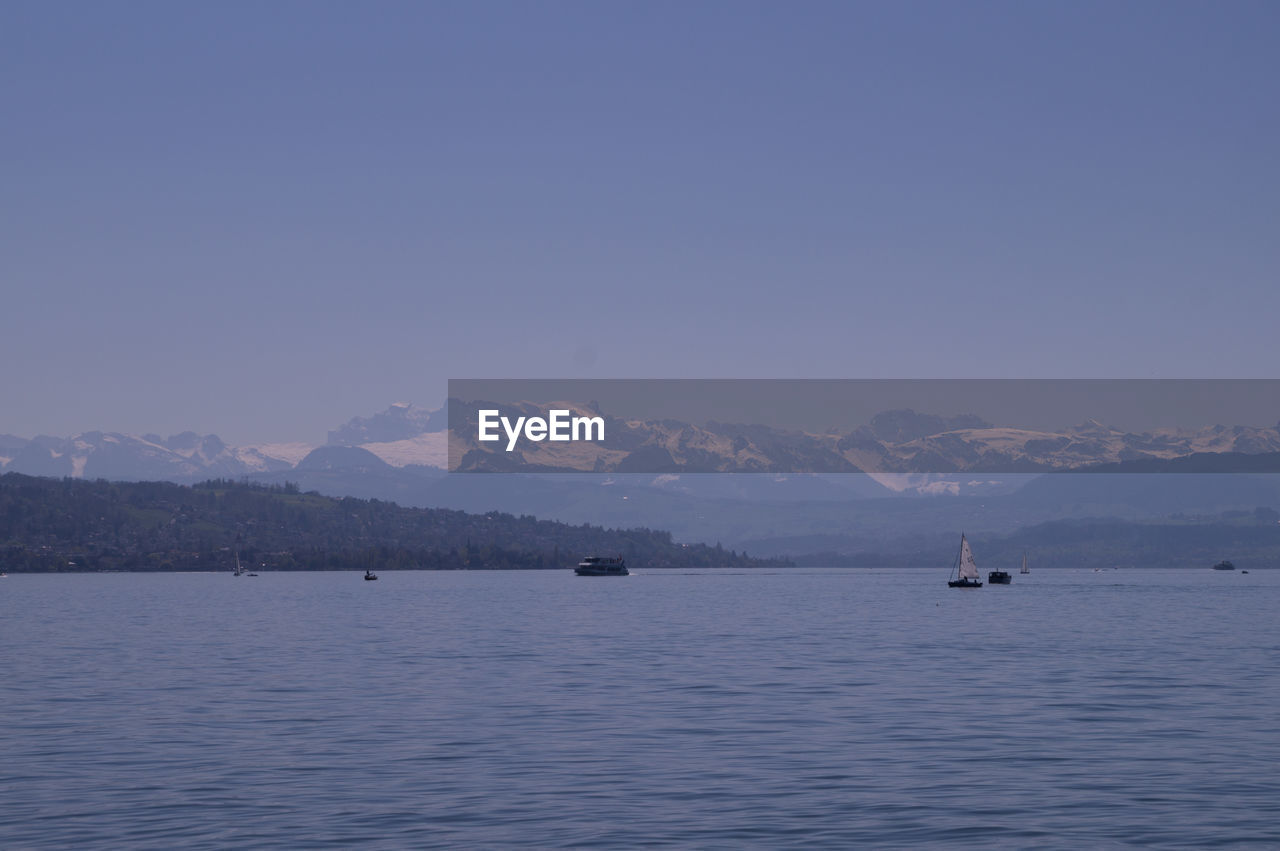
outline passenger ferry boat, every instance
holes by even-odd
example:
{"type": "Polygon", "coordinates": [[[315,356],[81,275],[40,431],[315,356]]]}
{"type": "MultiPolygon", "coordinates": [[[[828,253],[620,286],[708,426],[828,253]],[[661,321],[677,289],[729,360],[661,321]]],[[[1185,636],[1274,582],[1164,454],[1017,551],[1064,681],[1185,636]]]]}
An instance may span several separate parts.
{"type": "Polygon", "coordinates": [[[620,556],[614,558],[591,556],[583,559],[575,569],[577,576],[628,576],[629,572],[626,567],[624,559],[620,556]]]}

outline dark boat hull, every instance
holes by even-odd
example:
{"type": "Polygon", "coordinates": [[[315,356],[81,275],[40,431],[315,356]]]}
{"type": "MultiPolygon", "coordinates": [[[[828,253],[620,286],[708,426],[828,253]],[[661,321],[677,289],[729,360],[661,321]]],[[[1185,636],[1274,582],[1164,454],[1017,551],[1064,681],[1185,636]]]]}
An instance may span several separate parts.
{"type": "Polygon", "coordinates": [[[953,580],[948,582],[948,587],[955,588],[979,588],[983,587],[983,583],[979,580],[961,579],[959,580],[953,580]]]}
{"type": "Polygon", "coordinates": [[[585,558],[576,566],[575,571],[578,576],[625,576],[629,575],[624,559],[620,555],[616,558],[608,557],[592,556],[585,558]]]}
{"type": "Polygon", "coordinates": [[[1011,584],[1011,575],[1006,572],[1000,571],[994,571],[989,573],[988,580],[989,584],[1002,584],[1006,585],[1011,584]]]}

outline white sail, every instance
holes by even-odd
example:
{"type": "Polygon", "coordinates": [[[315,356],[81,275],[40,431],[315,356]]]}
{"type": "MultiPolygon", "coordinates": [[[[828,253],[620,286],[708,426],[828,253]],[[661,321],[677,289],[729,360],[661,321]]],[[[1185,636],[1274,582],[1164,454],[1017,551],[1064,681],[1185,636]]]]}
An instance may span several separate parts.
{"type": "Polygon", "coordinates": [[[975,580],[979,579],[979,573],[971,550],[966,538],[962,534],[962,543],[959,564],[959,577],[962,579],[970,579],[975,580]]]}
{"type": "Polygon", "coordinates": [[[1030,571],[1027,565],[1027,558],[1025,552],[1022,558],[1021,574],[1028,574],[1030,571]]]}

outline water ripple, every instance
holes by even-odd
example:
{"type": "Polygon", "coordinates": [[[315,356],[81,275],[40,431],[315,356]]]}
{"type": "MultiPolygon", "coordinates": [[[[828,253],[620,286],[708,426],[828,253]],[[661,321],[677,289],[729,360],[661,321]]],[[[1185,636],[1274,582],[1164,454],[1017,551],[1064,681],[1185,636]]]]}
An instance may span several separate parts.
{"type": "Polygon", "coordinates": [[[1280,575],[1250,573],[1247,593],[1211,572],[1137,571],[1104,583],[1089,573],[1043,571],[995,594],[949,592],[932,572],[807,570],[802,572],[641,573],[624,581],[592,581],[555,573],[396,573],[369,587],[352,574],[266,574],[250,583],[208,574],[9,577],[0,604],[8,653],[0,683],[0,847],[194,848],[740,847],[1274,847],[1280,844],[1280,724],[1274,624],[1280,575]]]}

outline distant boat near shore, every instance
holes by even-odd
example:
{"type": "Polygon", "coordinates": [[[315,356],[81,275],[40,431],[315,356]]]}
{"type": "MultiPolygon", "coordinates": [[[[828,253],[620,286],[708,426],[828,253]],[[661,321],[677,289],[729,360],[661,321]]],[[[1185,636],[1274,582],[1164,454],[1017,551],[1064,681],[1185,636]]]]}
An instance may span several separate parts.
{"type": "Polygon", "coordinates": [[[1224,560],[1212,566],[1214,570],[1223,571],[1231,571],[1235,570],[1235,566],[1229,560],[1224,560]]]}
{"type": "Polygon", "coordinates": [[[1030,573],[1030,568],[1028,567],[1026,555],[1024,551],[1022,558],[1022,563],[1020,573],[1025,575],[1030,573]]]}
{"type": "Polygon", "coordinates": [[[575,573],[579,576],[628,576],[629,572],[626,567],[624,559],[620,556],[613,558],[594,556],[590,556],[583,559],[575,569],[575,573]]]}

